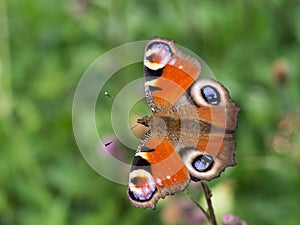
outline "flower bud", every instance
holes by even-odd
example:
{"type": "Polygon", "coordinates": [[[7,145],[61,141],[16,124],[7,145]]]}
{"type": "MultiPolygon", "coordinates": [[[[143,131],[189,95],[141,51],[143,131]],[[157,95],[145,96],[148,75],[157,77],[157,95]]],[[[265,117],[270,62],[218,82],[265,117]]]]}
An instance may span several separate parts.
{"type": "Polygon", "coordinates": [[[282,86],[286,84],[287,83],[289,74],[288,73],[288,66],[287,62],[283,59],[278,59],[273,63],[272,70],[273,77],[276,83],[282,86]]]}

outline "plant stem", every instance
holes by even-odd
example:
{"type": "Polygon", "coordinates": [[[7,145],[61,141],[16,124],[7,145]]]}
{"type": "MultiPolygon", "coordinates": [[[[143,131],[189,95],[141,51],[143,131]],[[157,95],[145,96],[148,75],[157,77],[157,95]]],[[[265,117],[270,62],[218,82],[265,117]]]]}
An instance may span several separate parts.
{"type": "Polygon", "coordinates": [[[210,216],[199,203],[195,200],[194,199],[190,194],[188,190],[186,190],[186,193],[189,198],[202,212],[205,216],[208,221],[210,221],[210,216]]]}
{"type": "Polygon", "coordinates": [[[187,195],[194,204],[202,211],[206,218],[209,222],[212,225],[217,225],[217,223],[214,211],[212,204],[211,198],[212,196],[211,190],[209,188],[207,184],[202,181],[200,182],[202,187],[207,204],[208,208],[208,212],[206,212],[202,206],[195,200],[194,199],[190,194],[188,190],[186,192],[187,195]]]}
{"type": "Polygon", "coordinates": [[[201,180],[201,185],[204,192],[206,201],[208,206],[209,214],[209,220],[212,225],[217,225],[216,219],[214,211],[211,200],[212,195],[211,191],[208,186],[207,184],[202,181],[201,180]]]}

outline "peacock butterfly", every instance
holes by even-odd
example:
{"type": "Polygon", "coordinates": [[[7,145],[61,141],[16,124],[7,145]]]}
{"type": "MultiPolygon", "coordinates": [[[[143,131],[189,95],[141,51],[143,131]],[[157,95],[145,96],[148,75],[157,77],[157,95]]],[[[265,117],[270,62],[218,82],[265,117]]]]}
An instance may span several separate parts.
{"type": "Polygon", "coordinates": [[[141,117],[137,122],[150,128],[141,141],[137,149],[129,176],[128,195],[131,204],[136,207],[155,209],[157,201],[161,198],[183,190],[189,185],[190,181],[209,180],[218,177],[226,167],[235,165],[234,152],[236,144],[233,135],[234,131],[237,127],[239,109],[230,98],[229,93],[223,85],[212,79],[198,77],[201,71],[201,66],[198,60],[177,48],[174,41],[157,37],[150,40],[146,46],[144,57],[145,95],[148,104],[154,115],[141,117]]]}

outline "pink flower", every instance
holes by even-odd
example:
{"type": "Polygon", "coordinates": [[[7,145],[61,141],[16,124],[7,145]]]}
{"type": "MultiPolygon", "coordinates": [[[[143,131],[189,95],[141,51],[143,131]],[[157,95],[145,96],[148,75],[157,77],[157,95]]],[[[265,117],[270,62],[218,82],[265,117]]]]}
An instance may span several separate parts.
{"type": "Polygon", "coordinates": [[[125,147],[121,146],[116,138],[112,136],[106,136],[108,137],[104,137],[101,142],[102,142],[101,146],[99,146],[99,153],[100,153],[102,157],[107,157],[107,155],[111,155],[112,156],[120,161],[128,163],[127,162],[129,161],[130,157],[129,153],[125,147]]]}
{"type": "Polygon", "coordinates": [[[240,218],[233,214],[228,214],[224,216],[222,221],[222,225],[247,225],[245,221],[241,220],[240,218]]]}

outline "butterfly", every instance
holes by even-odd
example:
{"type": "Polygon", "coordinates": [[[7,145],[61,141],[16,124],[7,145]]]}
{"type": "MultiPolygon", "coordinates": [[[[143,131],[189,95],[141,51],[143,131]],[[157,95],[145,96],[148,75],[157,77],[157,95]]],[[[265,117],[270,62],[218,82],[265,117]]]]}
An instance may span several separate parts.
{"type": "Polygon", "coordinates": [[[223,85],[212,79],[199,77],[201,66],[198,60],[180,50],[172,40],[155,37],[149,41],[145,48],[144,59],[145,95],[148,105],[152,111],[152,115],[139,118],[136,122],[150,128],[138,145],[129,176],[127,194],[131,204],[136,207],[155,209],[159,199],[183,190],[189,185],[190,181],[210,180],[219,176],[226,167],[235,165],[234,152],[236,145],[233,134],[237,126],[239,109],[230,98],[229,93],[223,85]]]}

